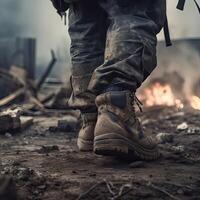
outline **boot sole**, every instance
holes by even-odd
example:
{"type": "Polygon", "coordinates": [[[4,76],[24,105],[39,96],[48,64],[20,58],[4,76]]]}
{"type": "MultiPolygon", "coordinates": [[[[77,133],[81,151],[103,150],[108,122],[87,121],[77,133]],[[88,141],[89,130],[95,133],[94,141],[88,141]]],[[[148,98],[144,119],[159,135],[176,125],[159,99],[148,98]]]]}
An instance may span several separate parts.
{"type": "Polygon", "coordinates": [[[89,151],[93,151],[93,141],[85,140],[78,138],[77,143],[77,145],[80,151],[84,151],[85,152],[89,151]]]}
{"type": "Polygon", "coordinates": [[[129,138],[124,137],[121,135],[113,133],[108,133],[98,136],[96,136],[94,140],[94,152],[99,155],[109,156],[126,157],[136,160],[148,160],[146,161],[154,160],[158,159],[160,156],[160,154],[157,147],[153,149],[149,149],[145,148],[137,143],[137,142],[127,139],[129,138]]]}

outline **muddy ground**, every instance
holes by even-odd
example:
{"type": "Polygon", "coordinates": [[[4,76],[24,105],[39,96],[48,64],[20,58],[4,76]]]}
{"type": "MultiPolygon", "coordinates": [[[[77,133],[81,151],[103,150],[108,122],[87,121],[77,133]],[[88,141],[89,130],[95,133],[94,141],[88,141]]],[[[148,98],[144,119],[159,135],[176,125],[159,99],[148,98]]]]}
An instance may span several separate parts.
{"type": "Polygon", "coordinates": [[[112,158],[106,158],[89,153],[80,153],[77,149],[75,140],[77,133],[57,132],[49,131],[49,127],[55,125],[58,119],[64,117],[53,113],[49,116],[36,116],[34,125],[22,133],[18,133],[12,136],[8,133],[0,136],[0,163],[1,177],[13,177],[9,181],[11,193],[14,193],[14,187],[16,183],[17,195],[19,200],[61,200],[82,199],[105,200],[110,199],[143,200],[143,199],[154,200],[161,199],[200,200],[200,112],[189,110],[179,111],[174,108],[157,107],[145,110],[143,114],[139,114],[146,131],[150,131],[154,133],[168,133],[173,135],[174,140],[169,143],[159,145],[163,156],[158,161],[152,162],[132,162],[122,161],[112,158]],[[182,130],[177,130],[177,126],[184,122],[187,122],[188,127],[181,126],[182,130]]]}

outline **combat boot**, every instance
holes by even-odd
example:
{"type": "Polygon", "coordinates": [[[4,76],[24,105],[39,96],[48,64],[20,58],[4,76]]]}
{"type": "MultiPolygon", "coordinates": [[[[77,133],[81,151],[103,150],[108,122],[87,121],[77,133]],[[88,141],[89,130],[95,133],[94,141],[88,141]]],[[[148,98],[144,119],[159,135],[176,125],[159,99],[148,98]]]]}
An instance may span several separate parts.
{"type": "Polygon", "coordinates": [[[110,92],[99,95],[96,99],[96,104],[98,108],[98,118],[97,123],[95,129],[94,148],[94,152],[99,155],[118,156],[128,156],[133,159],[138,160],[153,160],[157,159],[160,155],[157,146],[157,141],[152,135],[148,134],[144,134],[139,121],[136,117],[135,110],[133,105],[135,97],[130,92],[126,91],[122,91],[120,92],[110,92]]]}
{"type": "Polygon", "coordinates": [[[94,135],[94,131],[96,123],[97,117],[97,113],[86,113],[82,114],[82,126],[79,132],[77,143],[78,147],[80,151],[92,151],[93,149],[94,135]]]}

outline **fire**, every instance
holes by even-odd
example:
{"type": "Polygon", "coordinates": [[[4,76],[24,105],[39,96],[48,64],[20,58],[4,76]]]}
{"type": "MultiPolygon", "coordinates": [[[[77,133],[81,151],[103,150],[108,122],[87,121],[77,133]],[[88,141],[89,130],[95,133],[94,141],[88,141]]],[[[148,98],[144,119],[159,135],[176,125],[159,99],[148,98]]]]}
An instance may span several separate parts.
{"type": "Polygon", "coordinates": [[[200,98],[196,96],[192,96],[190,100],[190,103],[192,107],[193,108],[197,110],[200,110],[200,98]]]}
{"type": "Polygon", "coordinates": [[[141,97],[142,98],[146,106],[167,105],[165,106],[175,106],[178,108],[183,108],[183,105],[180,99],[177,99],[173,93],[173,92],[169,84],[162,84],[158,82],[157,82],[144,89],[143,94],[141,97]]]}

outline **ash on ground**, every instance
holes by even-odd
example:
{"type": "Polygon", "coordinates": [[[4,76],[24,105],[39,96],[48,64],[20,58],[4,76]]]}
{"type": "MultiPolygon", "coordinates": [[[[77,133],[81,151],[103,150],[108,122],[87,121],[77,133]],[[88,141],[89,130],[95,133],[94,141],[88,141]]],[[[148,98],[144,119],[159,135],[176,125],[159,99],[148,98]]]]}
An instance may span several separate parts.
{"type": "Polygon", "coordinates": [[[3,189],[0,189],[0,199],[38,200],[95,199],[102,200],[115,199],[146,199],[150,200],[163,199],[198,200],[200,195],[200,112],[192,110],[183,110],[179,111],[173,107],[153,107],[144,110],[143,114],[139,114],[143,125],[146,132],[150,132],[157,136],[162,155],[159,160],[152,162],[147,162],[141,161],[131,162],[114,159],[114,158],[98,156],[92,153],[83,153],[79,152],[76,146],[76,140],[79,123],[77,117],[78,115],[66,113],[53,113],[35,116],[33,116],[34,124],[23,131],[17,131],[13,134],[8,132],[0,136],[0,158],[1,156],[0,169],[1,173],[0,184],[3,184],[3,189]],[[65,122],[71,122],[73,127],[65,126],[65,122]],[[61,129],[59,129],[59,124],[61,124],[61,129]],[[74,127],[76,123],[77,129],[74,127]],[[11,192],[14,196],[10,196],[11,192]]]}

